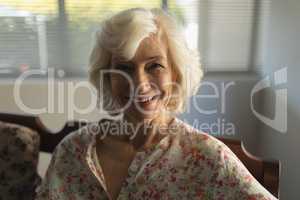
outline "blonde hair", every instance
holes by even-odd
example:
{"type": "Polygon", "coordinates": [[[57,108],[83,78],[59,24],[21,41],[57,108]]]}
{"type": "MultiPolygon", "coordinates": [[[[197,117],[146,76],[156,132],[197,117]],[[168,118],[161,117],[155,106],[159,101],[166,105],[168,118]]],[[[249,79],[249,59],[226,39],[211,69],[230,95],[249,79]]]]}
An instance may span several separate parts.
{"type": "Polygon", "coordinates": [[[106,111],[111,111],[117,106],[112,100],[109,77],[104,77],[104,80],[100,80],[100,70],[110,69],[112,55],[118,55],[128,60],[133,58],[141,41],[152,34],[157,33],[161,28],[167,38],[168,49],[171,62],[171,66],[176,74],[176,84],[180,87],[174,88],[172,96],[177,98],[171,98],[168,104],[168,110],[178,114],[185,110],[186,102],[187,98],[194,94],[198,89],[203,73],[200,67],[200,63],[198,53],[189,49],[182,32],[181,28],[170,14],[160,9],[155,9],[133,8],[118,13],[108,18],[102,22],[100,30],[96,34],[96,42],[91,54],[89,64],[89,77],[90,81],[96,88],[98,92],[98,97],[103,96],[103,106],[106,111]],[[103,90],[100,94],[100,81],[104,84],[102,86],[103,90]]]}

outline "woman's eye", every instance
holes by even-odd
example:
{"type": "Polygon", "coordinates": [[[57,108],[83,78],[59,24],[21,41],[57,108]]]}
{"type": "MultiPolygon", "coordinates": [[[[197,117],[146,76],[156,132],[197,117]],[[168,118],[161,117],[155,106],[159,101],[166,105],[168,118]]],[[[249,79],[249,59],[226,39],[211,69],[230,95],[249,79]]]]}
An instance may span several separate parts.
{"type": "Polygon", "coordinates": [[[134,69],[130,66],[122,64],[118,64],[116,67],[117,70],[126,71],[130,71],[134,69]]]}
{"type": "Polygon", "coordinates": [[[154,63],[150,65],[149,67],[150,69],[154,69],[165,68],[163,66],[157,63],[154,63]]]}

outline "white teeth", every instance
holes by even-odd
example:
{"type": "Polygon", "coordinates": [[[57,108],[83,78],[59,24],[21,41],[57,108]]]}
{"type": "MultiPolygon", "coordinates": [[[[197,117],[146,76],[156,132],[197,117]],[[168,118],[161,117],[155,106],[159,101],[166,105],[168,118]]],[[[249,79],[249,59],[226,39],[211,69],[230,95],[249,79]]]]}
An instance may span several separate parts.
{"type": "Polygon", "coordinates": [[[145,98],[141,98],[137,99],[137,102],[146,102],[151,100],[152,98],[153,97],[149,97],[145,98]]]}
{"type": "Polygon", "coordinates": [[[154,97],[156,96],[152,96],[150,97],[144,97],[136,98],[136,102],[147,102],[153,99],[153,97],[154,97]]]}

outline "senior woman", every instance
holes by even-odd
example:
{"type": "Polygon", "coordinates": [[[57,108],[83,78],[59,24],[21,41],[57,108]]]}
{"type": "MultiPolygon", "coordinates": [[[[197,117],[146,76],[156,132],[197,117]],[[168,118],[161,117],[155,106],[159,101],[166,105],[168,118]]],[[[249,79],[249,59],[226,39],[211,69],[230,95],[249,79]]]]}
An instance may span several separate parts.
{"type": "Polygon", "coordinates": [[[97,40],[90,58],[90,79],[92,83],[98,90],[100,106],[112,115],[119,115],[123,117],[102,120],[96,123],[92,123],[66,137],[57,147],[42,185],[38,190],[37,199],[55,200],[60,199],[123,199],[231,199],[243,200],[258,199],[275,199],[267,190],[260,185],[227,146],[211,136],[193,128],[175,116],[184,110],[185,100],[197,89],[202,75],[197,55],[188,49],[178,26],[173,18],[165,12],[158,9],[149,10],[140,8],[123,11],[105,20],[97,34],[97,40]]]}

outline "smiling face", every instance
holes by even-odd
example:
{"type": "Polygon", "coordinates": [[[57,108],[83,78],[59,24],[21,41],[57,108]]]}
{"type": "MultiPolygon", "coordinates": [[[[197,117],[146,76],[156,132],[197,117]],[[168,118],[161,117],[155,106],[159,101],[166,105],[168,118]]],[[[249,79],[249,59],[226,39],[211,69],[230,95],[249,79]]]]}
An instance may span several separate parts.
{"type": "Polygon", "coordinates": [[[153,119],[161,115],[166,107],[165,107],[172,92],[172,82],[174,78],[168,56],[168,49],[164,37],[154,34],[141,41],[141,42],[133,58],[129,61],[125,61],[117,55],[112,55],[112,61],[111,68],[115,70],[120,70],[121,74],[115,73],[111,73],[110,78],[112,96],[119,104],[123,109],[127,104],[128,106],[125,110],[125,115],[132,120],[137,121],[153,119]],[[129,75],[126,78],[123,74],[129,75]]]}

